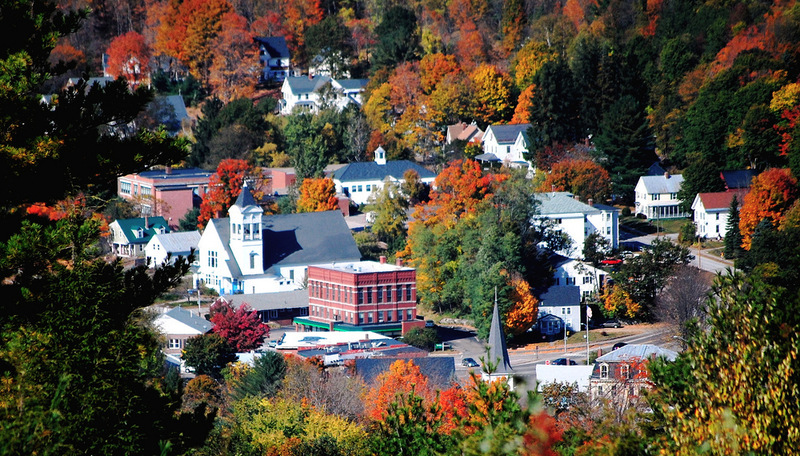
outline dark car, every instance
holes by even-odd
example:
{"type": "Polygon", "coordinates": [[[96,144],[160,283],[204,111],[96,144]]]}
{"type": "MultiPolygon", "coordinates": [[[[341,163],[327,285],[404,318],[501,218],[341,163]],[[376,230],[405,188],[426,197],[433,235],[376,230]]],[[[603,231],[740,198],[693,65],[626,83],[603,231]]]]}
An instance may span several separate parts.
{"type": "Polygon", "coordinates": [[[563,366],[570,365],[577,365],[577,362],[571,359],[567,358],[559,358],[549,363],[552,365],[565,365],[563,366]]]}
{"type": "Polygon", "coordinates": [[[479,367],[479,365],[473,358],[469,357],[463,359],[461,365],[467,367],[479,367]]]}
{"type": "Polygon", "coordinates": [[[620,320],[607,320],[601,324],[601,327],[606,328],[621,328],[622,324],[618,321],[620,320]]]}
{"type": "Polygon", "coordinates": [[[623,342],[619,342],[615,344],[614,344],[612,348],[612,351],[623,347],[627,345],[628,344],[623,342]]]}

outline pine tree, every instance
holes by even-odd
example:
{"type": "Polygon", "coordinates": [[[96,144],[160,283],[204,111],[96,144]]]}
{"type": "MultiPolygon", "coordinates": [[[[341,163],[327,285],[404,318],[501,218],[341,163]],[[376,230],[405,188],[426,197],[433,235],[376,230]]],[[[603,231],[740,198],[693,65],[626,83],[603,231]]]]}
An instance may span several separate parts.
{"type": "Polygon", "coordinates": [[[730,203],[726,228],[726,233],[724,241],[724,256],[728,259],[735,259],[740,257],[743,251],[742,246],[742,236],[739,227],[739,201],[736,195],[734,195],[730,203]]]}

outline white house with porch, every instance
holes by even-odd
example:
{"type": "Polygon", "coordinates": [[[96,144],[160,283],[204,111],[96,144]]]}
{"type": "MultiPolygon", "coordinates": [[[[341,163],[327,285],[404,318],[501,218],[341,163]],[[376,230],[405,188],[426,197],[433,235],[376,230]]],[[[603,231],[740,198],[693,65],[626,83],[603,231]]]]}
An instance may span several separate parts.
{"type": "Polygon", "coordinates": [[[527,153],[530,141],[527,135],[527,131],[531,126],[531,124],[513,124],[509,125],[490,125],[485,132],[482,139],[484,153],[475,157],[477,161],[502,164],[509,167],[524,168],[532,168],[531,162],[525,159],[524,154],[527,153]]]}
{"type": "Polygon", "coordinates": [[[649,219],[665,219],[686,217],[688,214],[680,208],[680,201],[678,198],[678,193],[681,187],[683,180],[682,175],[673,175],[667,172],[662,175],[648,176],[641,176],[635,187],[635,214],[643,214],[649,219]]]}
{"type": "Polygon", "coordinates": [[[581,302],[580,289],[576,286],[552,286],[539,296],[539,311],[537,323],[541,334],[547,336],[552,336],[563,335],[565,324],[568,331],[575,332],[581,330],[581,313],[580,308],[581,302]]]}

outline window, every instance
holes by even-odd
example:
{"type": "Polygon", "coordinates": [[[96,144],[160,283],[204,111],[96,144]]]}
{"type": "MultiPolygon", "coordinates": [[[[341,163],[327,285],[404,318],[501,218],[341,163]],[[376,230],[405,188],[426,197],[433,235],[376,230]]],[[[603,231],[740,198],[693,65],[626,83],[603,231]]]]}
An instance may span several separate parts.
{"type": "Polygon", "coordinates": [[[182,340],[180,339],[174,339],[170,338],[168,344],[168,348],[171,349],[178,349],[182,348],[182,340]]]}
{"type": "Polygon", "coordinates": [[[290,280],[294,281],[294,271],[293,269],[289,271],[289,278],[290,280]]]}
{"type": "Polygon", "coordinates": [[[371,185],[367,184],[366,187],[366,191],[369,192],[371,191],[371,185]]]}
{"type": "Polygon", "coordinates": [[[407,309],[407,320],[412,320],[413,318],[413,313],[412,309],[407,309]]]}
{"type": "Polygon", "coordinates": [[[122,181],[120,183],[120,193],[123,194],[130,195],[131,193],[131,183],[122,181]]]}
{"type": "Polygon", "coordinates": [[[363,324],[364,322],[364,314],[365,313],[361,312],[359,314],[359,324],[363,324]]]}
{"type": "Polygon", "coordinates": [[[406,288],[406,299],[407,301],[411,301],[412,299],[412,294],[411,285],[407,285],[406,288]]]}
{"type": "Polygon", "coordinates": [[[652,201],[656,201],[660,200],[660,194],[656,193],[652,194],[651,195],[651,199],[652,201]]]}
{"type": "Polygon", "coordinates": [[[217,267],[218,263],[218,261],[217,252],[213,251],[208,251],[208,266],[211,267],[217,267]]]}
{"type": "Polygon", "coordinates": [[[611,235],[611,227],[607,227],[606,229],[606,233],[607,235],[611,235]]]}
{"type": "Polygon", "coordinates": [[[255,253],[251,253],[249,257],[250,261],[250,268],[253,269],[255,268],[255,259],[256,255],[255,253]]]}
{"type": "Polygon", "coordinates": [[[583,284],[590,284],[594,281],[593,280],[592,276],[584,276],[583,279],[583,284]]]}
{"type": "Polygon", "coordinates": [[[343,192],[345,195],[349,195],[349,188],[347,187],[343,187],[343,192]]]}
{"type": "Polygon", "coordinates": [[[626,364],[624,364],[620,366],[620,378],[623,379],[630,379],[630,366],[626,364]]]}
{"type": "Polygon", "coordinates": [[[373,302],[372,292],[370,288],[367,288],[366,291],[367,299],[367,303],[369,304],[373,302]]]}
{"type": "Polygon", "coordinates": [[[151,194],[151,187],[141,186],[141,195],[144,196],[150,196],[151,194]]]}
{"type": "Polygon", "coordinates": [[[383,289],[380,287],[378,287],[377,290],[377,303],[379,303],[383,302],[383,289]]]}
{"type": "Polygon", "coordinates": [[[358,192],[362,192],[363,191],[363,187],[362,185],[358,185],[358,192]]]}
{"type": "Polygon", "coordinates": [[[383,323],[385,320],[385,311],[381,311],[379,312],[378,313],[378,321],[379,323],[383,323]]]}
{"type": "Polygon", "coordinates": [[[368,312],[367,315],[369,325],[373,323],[373,314],[372,312],[368,312]]]}
{"type": "Polygon", "coordinates": [[[576,279],[571,277],[567,277],[566,280],[566,285],[575,285],[576,281],[576,279]]]}
{"type": "Polygon", "coordinates": [[[716,214],[716,220],[719,220],[720,218],[720,213],[716,213],[715,216],[716,214]]]}
{"type": "Polygon", "coordinates": [[[560,224],[562,223],[562,219],[561,218],[558,218],[554,219],[554,220],[556,224],[560,224]]]}
{"type": "Polygon", "coordinates": [[[675,200],[677,199],[677,193],[670,193],[670,199],[675,200]]]}
{"type": "Polygon", "coordinates": [[[718,225],[716,225],[716,233],[720,233],[720,226],[718,225]]]}
{"type": "Polygon", "coordinates": [[[601,364],[600,369],[600,377],[604,379],[608,378],[608,365],[606,364],[601,364]]]}
{"type": "Polygon", "coordinates": [[[402,310],[399,310],[397,311],[398,321],[403,321],[403,312],[402,310]]]}
{"type": "Polygon", "coordinates": [[[387,321],[389,322],[393,321],[393,315],[394,311],[392,310],[388,311],[387,312],[387,321]]]}
{"type": "Polygon", "coordinates": [[[357,304],[362,304],[364,301],[364,291],[363,289],[359,289],[358,291],[357,300],[357,304]]]}

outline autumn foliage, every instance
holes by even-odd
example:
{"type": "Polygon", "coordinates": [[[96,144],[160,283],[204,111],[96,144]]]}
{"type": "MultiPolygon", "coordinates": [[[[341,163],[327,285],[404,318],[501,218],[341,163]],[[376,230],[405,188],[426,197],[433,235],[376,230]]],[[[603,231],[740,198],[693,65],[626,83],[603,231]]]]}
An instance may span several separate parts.
{"type": "Polygon", "coordinates": [[[519,335],[530,329],[537,319],[538,313],[538,300],[532,293],[530,285],[521,276],[515,276],[510,279],[513,290],[508,297],[514,302],[512,306],[506,314],[505,325],[509,333],[513,335],[519,335]]]}
{"type": "Polygon", "coordinates": [[[205,226],[210,219],[222,217],[225,213],[233,204],[240,193],[245,177],[250,171],[250,167],[246,161],[233,159],[225,159],[220,162],[216,172],[211,177],[209,181],[208,189],[203,198],[200,209],[200,214],[198,218],[198,226],[201,228],[205,226]]]}
{"type": "Polygon", "coordinates": [[[247,304],[242,304],[236,309],[228,302],[220,298],[210,307],[210,321],[214,324],[213,332],[220,335],[238,352],[245,352],[261,347],[265,338],[269,333],[269,327],[262,323],[257,313],[247,304]]]}
{"type": "Polygon", "coordinates": [[[603,201],[609,196],[611,181],[609,174],[604,168],[591,160],[585,159],[565,159],[554,164],[539,188],[539,192],[560,191],[567,191],[578,196],[584,201],[591,199],[598,202],[603,201]]]}
{"type": "Polygon", "coordinates": [[[752,236],[756,227],[763,219],[767,219],[775,226],[779,226],[783,219],[785,214],[800,195],[797,185],[797,180],[788,169],[772,168],[760,174],[754,178],[749,192],[745,197],[740,213],[740,229],[743,240],[742,246],[748,251],[752,244],[752,236]]]}
{"type": "Polygon", "coordinates": [[[136,85],[149,74],[150,48],[146,45],[144,36],[136,32],[131,31],[112,40],[107,50],[108,58],[108,71],[113,77],[123,76],[132,85],[136,85]]]}
{"type": "Polygon", "coordinates": [[[375,386],[368,391],[364,402],[366,406],[365,415],[374,420],[381,420],[388,409],[389,404],[394,401],[397,395],[410,394],[412,391],[423,399],[427,404],[434,399],[434,393],[428,383],[428,378],[421,373],[420,368],[410,360],[399,360],[393,363],[389,370],[379,375],[375,381],[375,386]]]}
{"type": "Polygon", "coordinates": [[[297,202],[297,208],[298,212],[318,212],[334,210],[338,208],[338,199],[336,198],[335,185],[331,179],[327,178],[306,178],[301,185],[300,190],[300,195],[297,202]]]}

